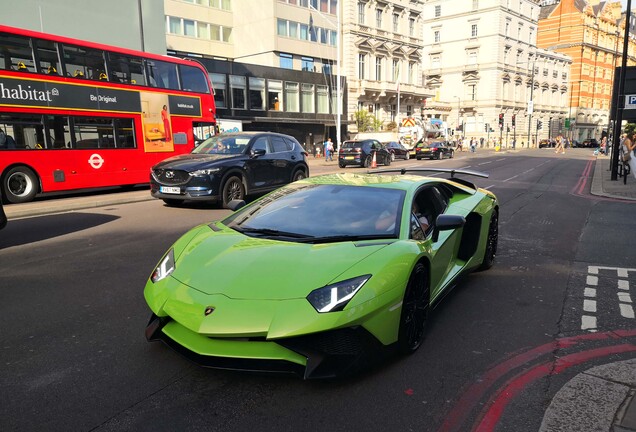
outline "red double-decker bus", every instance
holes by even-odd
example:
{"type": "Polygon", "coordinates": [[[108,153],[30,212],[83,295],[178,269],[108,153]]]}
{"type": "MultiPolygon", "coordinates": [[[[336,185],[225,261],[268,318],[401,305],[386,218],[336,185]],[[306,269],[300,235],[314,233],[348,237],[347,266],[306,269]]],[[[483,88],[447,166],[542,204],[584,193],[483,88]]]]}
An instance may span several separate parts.
{"type": "Polygon", "coordinates": [[[30,202],[38,193],[67,190],[148,183],[150,166],[172,155],[190,152],[198,139],[214,133],[215,115],[214,97],[208,75],[204,67],[195,61],[145,53],[4,26],[0,26],[0,178],[3,197],[10,203],[30,202]]]}

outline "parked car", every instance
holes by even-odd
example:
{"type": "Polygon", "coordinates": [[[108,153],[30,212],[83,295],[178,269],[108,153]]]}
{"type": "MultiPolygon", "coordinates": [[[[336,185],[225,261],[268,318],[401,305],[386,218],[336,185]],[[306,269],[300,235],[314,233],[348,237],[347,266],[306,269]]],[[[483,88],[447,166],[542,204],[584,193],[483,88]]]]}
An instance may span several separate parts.
{"type": "Polygon", "coordinates": [[[487,177],[487,174],[457,169],[446,178],[420,176],[422,170],[385,170],[393,175],[350,173],[312,177],[285,186],[243,207],[244,202],[235,203],[236,212],[219,221],[198,225],[169,247],[145,284],[144,297],[152,313],[144,333],[148,341],[160,341],[202,366],[225,369],[293,373],[305,378],[326,378],[354,372],[386,352],[413,353],[423,344],[430,311],[468,273],[493,267],[497,255],[499,202],[492,192],[475,186],[464,175],[487,177]],[[419,220],[424,214],[431,225],[425,228],[419,220]]]}
{"type": "Polygon", "coordinates": [[[296,139],[290,136],[271,132],[241,132],[214,136],[204,141],[189,154],[171,157],[152,167],[150,179],[152,196],[161,199],[169,206],[179,205],[186,200],[201,200],[219,202],[226,208],[231,200],[242,200],[248,195],[267,192],[289,183],[309,176],[309,169],[306,158],[307,154],[296,139]]]}
{"type": "Polygon", "coordinates": [[[543,139],[539,141],[539,148],[554,148],[556,145],[556,141],[553,140],[543,139]]]}
{"type": "Polygon", "coordinates": [[[591,148],[595,148],[599,147],[599,143],[596,139],[592,138],[591,139],[587,139],[585,140],[581,143],[581,147],[591,148]]]}
{"type": "Polygon", "coordinates": [[[424,142],[420,142],[415,146],[416,158],[418,160],[425,158],[435,159],[452,158],[454,157],[454,149],[444,141],[435,141],[430,143],[424,142]]]}
{"type": "Polygon", "coordinates": [[[344,168],[348,165],[356,165],[367,168],[371,167],[374,153],[376,155],[376,164],[390,165],[391,161],[391,153],[378,141],[374,139],[366,139],[362,140],[352,140],[343,142],[338,161],[339,167],[344,168]]]}
{"type": "Polygon", "coordinates": [[[391,160],[393,161],[397,158],[408,160],[410,159],[410,151],[400,143],[396,141],[386,142],[382,143],[385,147],[391,154],[391,160]]]}

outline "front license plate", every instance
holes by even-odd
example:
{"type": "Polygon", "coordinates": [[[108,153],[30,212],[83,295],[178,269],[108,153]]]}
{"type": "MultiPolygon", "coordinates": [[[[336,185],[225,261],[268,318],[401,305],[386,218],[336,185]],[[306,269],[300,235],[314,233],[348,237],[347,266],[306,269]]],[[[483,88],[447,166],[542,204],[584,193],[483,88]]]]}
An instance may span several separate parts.
{"type": "Polygon", "coordinates": [[[161,193],[172,194],[180,194],[181,192],[180,188],[178,187],[168,187],[162,186],[160,187],[160,191],[161,193]]]}
{"type": "Polygon", "coordinates": [[[345,156],[346,161],[347,160],[352,160],[356,158],[353,156],[345,156]]]}

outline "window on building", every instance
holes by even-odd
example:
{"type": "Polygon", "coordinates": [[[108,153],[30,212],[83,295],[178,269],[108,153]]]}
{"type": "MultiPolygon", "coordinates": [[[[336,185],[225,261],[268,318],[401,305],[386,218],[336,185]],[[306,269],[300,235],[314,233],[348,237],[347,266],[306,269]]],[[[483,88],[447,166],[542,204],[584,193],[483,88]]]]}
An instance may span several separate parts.
{"type": "Polygon", "coordinates": [[[312,72],[315,71],[314,60],[313,58],[307,57],[301,57],[301,66],[303,71],[308,71],[312,72]]]}
{"type": "Polygon", "coordinates": [[[280,67],[286,69],[293,69],[293,56],[290,54],[284,53],[280,53],[280,67]]]}
{"type": "Polygon", "coordinates": [[[330,39],[329,44],[332,46],[336,46],[338,43],[338,32],[333,30],[331,30],[330,33],[330,39]]]}
{"type": "Polygon", "coordinates": [[[376,57],[375,62],[375,78],[378,82],[382,80],[382,62],[383,58],[381,57],[376,57]]]}
{"type": "Polygon", "coordinates": [[[326,13],[330,12],[329,11],[329,0],[320,0],[320,11],[326,13]]]}
{"type": "Polygon", "coordinates": [[[176,17],[168,17],[168,33],[172,34],[176,34],[178,35],[182,34],[181,23],[181,19],[176,17]]]}
{"type": "Polygon", "coordinates": [[[434,33],[434,42],[436,43],[440,43],[441,39],[440,32],[439,30],[435,30],[434,33]]]}
{"type": "Polygon", "coordinates": [[[183,22],[184,34],[185,36],[196,37],[195,22],[196,21],[184,19],[183,22]]]}
{"type": "Polygon", "coordinates": [[[315,106],[314,85],[312,84],[303,83],[301,86],[301,102],[302,112],[307,113],[315,113],[315,106]]]}
{"type": "Polygon", "coordinates": [[[441,68],[441,57],[438,55],[435,55],[431,56],[431,68],[433,69],[437,69],[441,68]]]}
{"type": "Polygon", "coordinates": [[[274,80],[268,80],[267,96],[268,104],[268,109],[276,111],[282,111],[283,106],[282,101],[283,103],[282,81],[274,80]]]}
{"type": "Polygon", "coordinates": [[[398,32],[399,26],[399,15],[398,13],[394,13],[393,16],[393,22],[392,20],[393,26],[393,32],[396,33],[398,32]]]}
{"type": "Polygon", "coordinates": [[[303,40],[309,40],[309,26],[306,24],[302,24],[301,22],[300,27],[300,39],[303,40]]]}
{"type": "Polygon", "coordinates": [[[246,77],[242,76],[230,75],[230,89],[232,97],[232,108],[237,109],[246,109],[246,77]]]}
{"type": "Polygon", "coordinates": [[[211,73],[210,77],[214,90],[214,94],[215,104],[217,108],[227,108],[226,95],[227,90],[226,87],[226,76],[223,74],[219,74],[211,73]]]}
{"type": "Polygon", "coordinates": [[[392,81],[397,82],[399,81],[399,60],[395,59],[393,59],[392,64],[392,81]]]}
{"type": "Polygon", "coordinates": [[[467,91],[466,97],[467,99],[472,101],[476,100],[476,84],[468,84],[466,89],[467,91]]]}
{"type": "Polygon", "coordinates": [[[359,54],[358,59],[358,78],[362,80],[363,79],[365,79],[366,59],[366,54],[359,54]]]}
{"type": "Polygon", "coordinates": [[[255,110],[265,110],[265,79],[263,78],[249,77],[249,103],[250,109],[255,110]]]}
{"type": "Polygon", "coordinates": [[[359,1],[358,4],[358,23],[361,24],[365,24],[365,2],[359,1]]]}
{"type": "Polygon", "coordinates": [[[413,18],[409,18],[409,36],[414,36],[415,24],[415,19],[413,18]]]}
{"type": "Polygon", "coordinates": [[[477,0],[473,0],[472,3],[472,10],[475,11],[479,9],[479,1],[477,0]]]}
{"type": "Polygon", "coordinates": [[[383,11],[381,8],[377,8],[376,11],[376,27],[378,28],[382,28],[382,23],[383,11]]]}
{"type": "Polygon", "coordinates": [[[436,5],[434,9],[434,16],[437,18],[441,16],[441,5],[436,5]]]}
{"type": "Polygon", "coordinates": [[[210,36],[209,23],[197,22],[197,37],[201,39],[205,39],[209,40],[210,36]]]}
{"type": "Polygon", "coordinates": [[[477,37],[478,35],[478,28],[477,24],[472,24],[471,27],[471,37],[477,37]]]}
{"type": "Polygon", "coordinates": [[[221,27],[221,41],[228,43],[231,41],[232,28],[228,27],[221,27]]]}
{"type": "Polygon", "coordinates": [[[290,112],[299,112],[299,84],[296,82],[285,82],[285,111],[290,112]]]}
{"type": "Polygon", "coordinates": [[[221,39],[221,30],[220,26],[214,24],[210,24],[210,38],[211,40],[220,41],[221,39]]]}
{"type": "Polygon", "coordinates": [[[322,114],[329,114],[329,98],[328,87],[323,85],[316,85],[317,107],[317,113],[322,114]]]}
{"type": "Polygon", "coordinates": [[[508,36],[509,34],[509,30],[510,24],[511,23],[507,22],[505,24],[505,36],[508,36]]]}
{"type": "Polygon", "coordinates": [[[468,64],[471,65],[476,65],[477,63],[477,52],[475,51],[469,51],[468,54],[468,64]]]}
{"type": "Polygon", "coordinates": [[[409,62],[409,64],[408,69],[409,67],[408,74],[408,84],[414,84],[414,80],[416,69],[416,63],[414,62],[409,62]]]}
{"type": "Polygon", "coordinates": [[[288,29],[287,31],[288,21],[286,20],[278,18],[277,23],[277,32],[278,36],[288,36],[288,29]]]}

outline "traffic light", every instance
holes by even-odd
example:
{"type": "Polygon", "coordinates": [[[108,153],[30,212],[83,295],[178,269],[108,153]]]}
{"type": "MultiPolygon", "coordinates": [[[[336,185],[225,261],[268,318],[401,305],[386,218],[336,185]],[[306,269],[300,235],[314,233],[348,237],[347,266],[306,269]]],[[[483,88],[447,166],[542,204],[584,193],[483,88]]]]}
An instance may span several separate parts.
{"type": "Polygon", "coordinates": [[[490,126],[487,122],[484,126],[484,128],[485,132],[489,132],[490,128],[490,126]]]}
{"type": "Polygon", "coordinates": [[[502,113],[500,113],[498,119],[499,128],[502,129],[503,129],[504,123],[504,114],[502,113]]]}
{"type": "Polygon", "coordinates": [[[515,128],[516,126],[516,116],[514,113],[512,116],[512,121],[511,119],[512,125],[512,127],[515,128]]]}
{"type": "Polygon", "coordinates": [[[542,122],[541,120],[537,120],[537,130],[541,130],[542,128],[542,122]]]}

